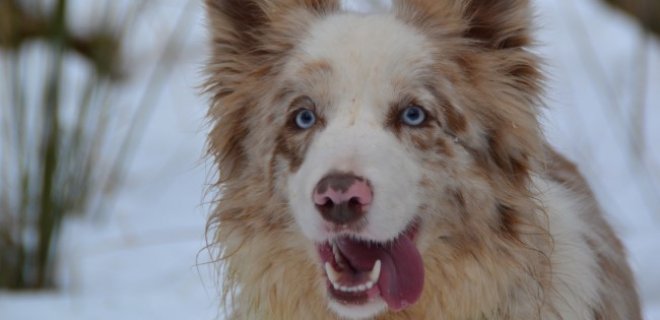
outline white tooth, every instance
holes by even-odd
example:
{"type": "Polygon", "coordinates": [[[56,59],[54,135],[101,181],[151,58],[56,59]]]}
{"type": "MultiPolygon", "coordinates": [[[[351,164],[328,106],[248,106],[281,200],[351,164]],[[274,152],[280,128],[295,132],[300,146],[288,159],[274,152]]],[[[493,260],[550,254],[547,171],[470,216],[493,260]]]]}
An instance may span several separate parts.
{"type": "Polygon", "coordinates": [[[369,279],[367,282],[357,286],[349,287],[340,285],[339,281],[340,275],[329,262],[325,262],[324,267],[326,273],[328,278],[332,284],[335,290],[338,290],[344,292],[362,292],[371,289],[377,282],[380,275],[382,262],[378,259],[374,264],[374,265],[369,275],[369,279]]]}
{"type": "Polygon", "coordinates": [[[329,262],[325,262],[325,265],[324,265],[326,273],[328,277],[331,282],[335,287],[336,289],[339,279],[340,275],[339,274],[332,266],[329,262]]]}
{"type": "Polygon", "coordinates": [[[332,245],[332,249],[335,259],[338,263],[342,261],[341,254],[340,256],[339,250],[335,243],[333,241],[332,245]]]}
{"type": "Polygon", "coordinates": [[[376,283],[377,282],[381,272],[381,261],[379,260],[377,260],[374,265],[370,273],[369,280],[370,278],[370,282],[376,283]]]}

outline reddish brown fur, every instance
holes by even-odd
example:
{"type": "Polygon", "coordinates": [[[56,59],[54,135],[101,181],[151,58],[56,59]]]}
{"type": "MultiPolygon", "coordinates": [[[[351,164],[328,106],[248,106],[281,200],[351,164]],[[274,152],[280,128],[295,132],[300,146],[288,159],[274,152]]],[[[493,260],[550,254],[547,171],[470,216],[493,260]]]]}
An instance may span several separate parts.
{"type": "MultiPolygon", "coordinates": [[[[597,258],[600,279],[618,292],[604,292],[593,308],[593,319],[641,319],[636,293],[620,242],[603,219],[587,185],[570,163],[544,145],[537,118],[542,82],[538,58],[525,48],[531,44],[529,3],[523,0],[440,1],[434,0],[395,0],[395,15],[427,36],[438,46],[433,73],[445,75],[455,92],[445,97],[440,91],[441,83],[432,81],[428,85],[436,99],[432,109],[435,122],[415,132],[396,127],[399,106],[393,106],[388,122],[399,139],[411,142],[430,172],[442,165],[451,168],[446,175],[425,179],[421,184],[426,199],[437,199],[438,203],[420,205],[422,213],[445,212],[424,227],[434,233],[422,233],[420,241],[428,281],[418,304],[400,313],[387,313],[378,319],[522,319],[551,318],[562,313],[556,299],[552,257],[555,240],[548,228],[549,218],[540,207],[530,186],[534,175],[543,175],[566,186],[584,198],[589,208],[586,219],[595,232],[585,233],[585,243],[597,258]],[[449,179],[455,183],[446,197],[439,197],[437,187],[449,179]],[[472,165],[466,168],[455,165],[460,157],[469,158],[472,165]]],[[[289,91],[273,92],[272,84],[289,54],[314,21],[339,9],[338,1],[308,0],[206,0],[213,37],[213,50],[207,87],[213,102],[208,116],[214,121],[208,146],[221,172],[217,184],[224,193],[208,224],[216,232],[215,242],[219,243],[225,271],[224,294],[232,300],[231,319],[288,319],[312,316],[319,320],[337,318],[326,309],[321,273],[310,254],[313,246],[297,231],[284,196],[281,172],[298,170],[315,132],[297,133],[286,125],[291,119],[291,112],[277,112],[264,107],[274,101],[290,101],[289,91]]],[[[307,80],[332,71],[332,66],[321,60],[306,67],[299,78],[307,80]]],[[[324,108],[325,101],[316,101],[316,108],[324,108]]]]}

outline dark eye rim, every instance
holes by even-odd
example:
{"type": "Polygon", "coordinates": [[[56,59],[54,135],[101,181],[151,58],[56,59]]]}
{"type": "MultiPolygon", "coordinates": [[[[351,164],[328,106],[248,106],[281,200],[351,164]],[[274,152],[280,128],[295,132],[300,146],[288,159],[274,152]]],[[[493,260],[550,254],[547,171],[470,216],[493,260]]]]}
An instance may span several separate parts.
{"type": "Polygon", "coordinates": [[[418,128],[426,126],[432,118],[431,115],[427,109],[420,105],[416,103],[411,103],[402,108],[399,113],[399,122],[403,125],[407,127],[414,128],[418,128]],[[422,113],[424,117],[423,121],[418,124],[410,124],[404,121],[404,119],[405,113],[411,108],[417,108],[422,111],[422,113]]]}

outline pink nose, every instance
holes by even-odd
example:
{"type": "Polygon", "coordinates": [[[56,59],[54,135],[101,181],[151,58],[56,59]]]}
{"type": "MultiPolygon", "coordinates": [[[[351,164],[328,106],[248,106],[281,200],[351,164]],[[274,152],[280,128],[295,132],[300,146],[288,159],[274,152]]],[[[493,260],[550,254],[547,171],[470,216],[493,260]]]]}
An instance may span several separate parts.
{"type": "Polygon", "coordinates": [[[341,225],[349,224],[358,220],[363,217],[367,210],[373,199],[373,192],[369,182],[364,179],[351,174],[341,173],[333,173],[320,180],[315,189],[313,196],[313,200],[317,208],[325,220],[341,225]]]}

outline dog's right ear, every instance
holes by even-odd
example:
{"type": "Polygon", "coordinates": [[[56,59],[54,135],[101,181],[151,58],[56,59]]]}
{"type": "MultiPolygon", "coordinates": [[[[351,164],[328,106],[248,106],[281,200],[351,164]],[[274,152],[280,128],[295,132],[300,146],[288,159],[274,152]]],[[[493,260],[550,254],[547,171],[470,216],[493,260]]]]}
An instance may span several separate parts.
{"type": "Polygon", "coordinates": [[[214,157],[220,168],[220,182],[226,182],[241,174],[248,161],[244,141],[250,130],[246,115],[252,114],[259,98],[263,96],[265,79],[276,70],[281,60],[298,43],[315,19],[339,10],[339,0],[205,0],[211,40],[211,56],[207,66],[208,78],[204,88],[213,101],[208,115],[214,123],[209,139],[209,151],[214,157]]]}
{"type": "Polygon", "coordinates": [[[290,44],[285,37],[294,37],[304,30],[296,30],[292,27],[299,27],[314,16],[321,16],[339,9],[339,0],[206,0],[207,12],[216,53],[232,55],[236,54],[245,55],[274,54],[277,49],[273,44],[290,44]],[[272,43],[271,35],[278,37],[277,41],[282,43],[272,43]],[[283,27],[290,30],[284,30],[277,29],[283,27]],[[264,47],[265,42],[269,45],[264,47]],[[291,34],[282,34],[292,32],[291,34]]]}
{"type": "Polygon", "coordinates": [[[243,54],[248,52],[257,45],[260,31],[267,23],[267,14],[262,6],[264,1],[244,0],[206,0],[207,11],[210,24],[210,31],[212,35],[214,49],[219,49],[227,54],[243,54]]]}

